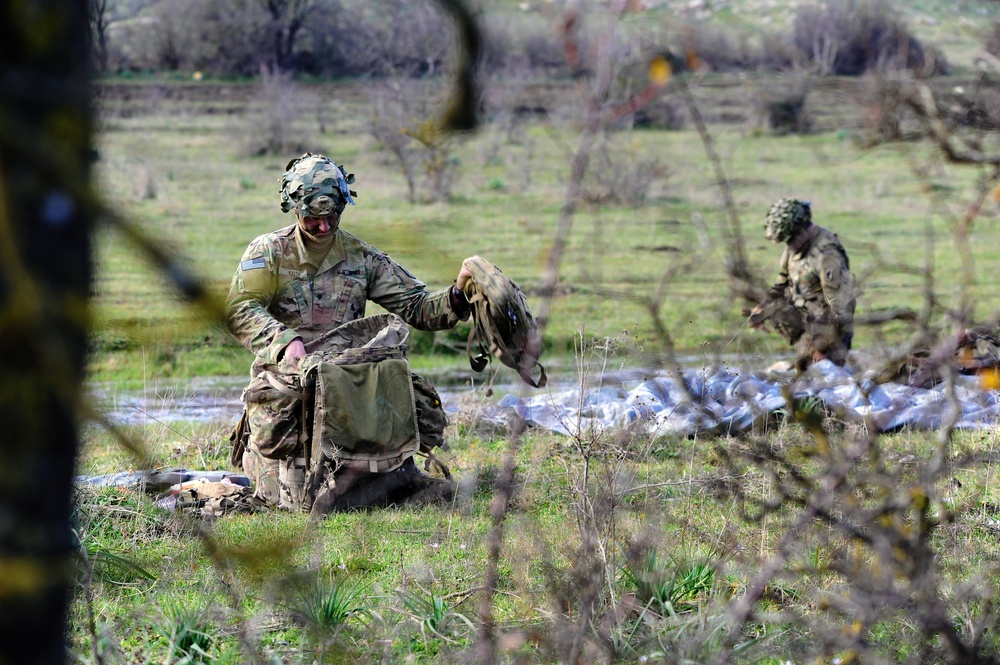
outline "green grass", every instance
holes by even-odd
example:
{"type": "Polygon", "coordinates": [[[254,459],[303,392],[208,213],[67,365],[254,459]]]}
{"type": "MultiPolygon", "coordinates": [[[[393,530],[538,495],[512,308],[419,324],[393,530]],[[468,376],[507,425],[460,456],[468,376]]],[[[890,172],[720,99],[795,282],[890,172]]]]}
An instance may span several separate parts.
{"type": "MultiPolygon", "coordinates": [[[[453,450],[445,459],[465,489],[450,507],[403,508],[335,515],[310,526],[304,516],[275,512],[228,516],[208,525],[153,507],[146,497],[120,490],[103,490],[81,504],[90,543],[115,543],[115,554],[148,572],[127,578],[94,576],[97,628],[133,649],[137,660],[162,660],[174,634],[175,649],[185,635],[209,640],[196,643],[214,656],[241,649],[236,637],[242,620],[262,626],[254,644],[267,652],[292,654],[293,662],[318,648],[329,657],[374,658],[385,649],[445,663],[472,643],[487,552],[491,469],[499,465],[505,443],[458,432],[454,425],[448,431],[453,450]],[[158,611],[180,597],[190,614],[158,611]],[[139,621],[150,630],[129,631],[139,621]]],[[[623,654],[654,654],[656,644],[675,644],[677,649],[717,649],[722,607],[745,590],[762,558],[772,555],[794,511],[790,507],[757,522],[740,519],[746,504],[735,495],[710,491],[724,478],[739,478],[752,497],[767,498],[771,481],[749,463],[727,471],[719,462],[722,448],[732,453],[748,447],[749,441],[661,440],[675,452],[665,457],[637,454],[651,445],[640,437],[625,447],[611,440],[598,443],[586,483],[583,462],[568,439],[530,431],[518,452],[518,481],[498,570],[498,590],[493,611],[502,632],[513,635],[531,626],[550,626],[556,611],[577,612],[593,589],[596,559],[580,533],[581,499],[605,506],[595,513],[609,569],[596,592],[612,591],[620,610],[599,602],[596,610],[604,617],[620,616],[614,630],[623,654]],[[611,510],[605,502],[613,485],[620,502],[611,510]]],[[[956,517],[932,540],[949,588],[997,580],[995,510],[1000,503],[994,461],[955,467],[960,484],[938,488],[956,517]]],[[[822,622],[815,603],[844,581],[844,571],[825,568],[845,551],[831,532],[819,528],[790,568],[801,573],[776,580],[760,604],[764,612],[792,612],[822,622]]],[[[209,459],[193,444],[178,450],[175,434],[152,424],[132,431],[143,437],[155,455],[180,466],[225,468],[222,452],[209,459]]],[[[932,434],[904,433],[882,437],[882,461],[888,472],[915,473],[914,460],[926,459],[934,443],[932,434]]],[[[771,625],[744,645],[753,660],[780,652],[795,661],[804,652],[798,627],[771,625]]],[[[971,451],[987,453],[997,445],[995,432],[958,433],[952,460],[971,451]]],[[[72,640],[76,651],[87,653],[92,640],[87,631],[82,596],[75,601],[72,640]]],[[[886,617],[873,627],[872,640],[889,648],[905,648],[893,640],[904,616],[886,617]]],[[[809,439],[792,424],[775,433],[774,448],[790,452],[809,439]]],[[[83,455],[93,463],[111,464],[92,435],[83,455]]],[[[521,645],[543,661],[547,638],[521,645]]],[[[843,448],[854,435],[847,431],[832,434],[832,445],[843,448]]]]}

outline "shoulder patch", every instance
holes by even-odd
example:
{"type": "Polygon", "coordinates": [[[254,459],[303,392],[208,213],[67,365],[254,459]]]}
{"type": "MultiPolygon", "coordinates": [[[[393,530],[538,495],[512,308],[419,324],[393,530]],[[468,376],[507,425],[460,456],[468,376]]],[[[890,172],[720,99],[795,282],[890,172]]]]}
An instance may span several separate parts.
{"type": "Polygon", "coordinates": [[[240,267],[243,271],[255,269],[262,269],[266,267],[266,262],[264,256],[242,261],[240,267]]]}

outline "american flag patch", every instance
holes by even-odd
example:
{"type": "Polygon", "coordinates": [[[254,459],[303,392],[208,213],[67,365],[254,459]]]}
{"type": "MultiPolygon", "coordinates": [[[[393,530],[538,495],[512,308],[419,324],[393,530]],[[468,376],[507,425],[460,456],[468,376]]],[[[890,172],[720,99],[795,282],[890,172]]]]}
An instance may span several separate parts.
{"type": "Polygon", "coordinates": [[[241,265],[241,270],[246,270],[257,269],[266,267],[266,262],[264,257],[258,257],[256,258],[242,261],[240,265],[241,265]]]}

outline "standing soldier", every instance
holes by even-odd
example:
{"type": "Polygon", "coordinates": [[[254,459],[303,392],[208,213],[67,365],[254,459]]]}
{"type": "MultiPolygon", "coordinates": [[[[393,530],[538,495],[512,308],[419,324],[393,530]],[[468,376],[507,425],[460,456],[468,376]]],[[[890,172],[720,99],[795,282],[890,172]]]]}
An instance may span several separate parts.
{"type": "Polygon", "coordinates": [[[809,203],[795,199],[782,198],[772,205],[765,219],[765,234],[774,243],[787,243],[780,259],[779,280],[769,291],[767,300],[751,311],[749,324],[756,329],[762,329],[769,320],[797,351],[796,366],[800,369],[825,358],[840,366],[844,365],[851,346],[855,305],[855,291],[847,254],[837,235],[813,223],[809,203]]]}
{"type": "MultiPolygon", "coordinates": [[[[373,301],[418,329],[430,331],[451,328],[470,317],[470,306],[462,290],[470,276],[463,263],[454,286],[430,293],[422,282],[378,249],[340,228],[341,216],[348,204],[353,205],[356,193],[349,188],[355,177],[324,155],[307,153],[289,163],[280,181],[281,210],[295,212],[295,224],[255,238],[247,248],[234,276],[226,304],[228,330],[237,341],[255,355],[251,370],[251,378],[275,369],[291,375],[306,356],[306,344],[345,323],[364,317],[367,300],[373,301]]],[[[248,401],[243,423],[249,428],[249,436],[236,435],[237,458],[242,447],[242,466],[255,485],[256,496],[269,504],[284,504],[284,475],[297,465],[301,475],[303,431],[306,417],[290,397],[287,404],[277,402],[265,407],[248,401]]]]}

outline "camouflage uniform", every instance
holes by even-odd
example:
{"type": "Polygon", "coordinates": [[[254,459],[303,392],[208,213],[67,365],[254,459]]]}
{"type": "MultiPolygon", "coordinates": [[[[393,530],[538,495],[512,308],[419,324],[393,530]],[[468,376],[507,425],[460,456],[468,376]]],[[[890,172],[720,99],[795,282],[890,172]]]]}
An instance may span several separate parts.
{"type": "MultiPolygon", "coordinates": [[[[453,311],[449,289],[429,293],[424,284],[385,254],[350,233],[337,229],[327,255],[315,266],[297,224],[257,237],[248,247],[233,278],[227,300],[227,328],[234,338],[256,356],[251,368],[252,379],[267,371],[281,374],[283,366],[278,363],[287,345],[298,337],[306,344],[343,323],[364,317],[367,300],[371,300],[418,329],[431,331],[450,328],[469,315],[453,311]]],[[[270,503],[277,503],[281,489],[278,482],[279,470],[286,476],[283,464],[290,465],[289,477],[301,475],[302,465],[299,422],[302,417],[300,400],[289,398],[261,406],[246,402],[250,436],[241,460],[246,474],[253,480],[259,497],[270,503]]],[[[283,210],[292,209],[283,188],[283,210]]],[[[286,176],[294,175],[294,168],[286,176]]]]}
{"type": "Polygon", "coordinates": [[[839,365],[844,365],[851,346],[856,295],[847,254],[838,236],[812,222],[808,204],[783,198],[773,207],[768,219],[767,233],[773,240],[788,242],[779,261],[779,280],[770,290],[769,297],[783,304],[784,311],[776,319],[797,320],[798,324],[777,327],[790,343],[796,344],[800,365],[808,365],[815,353],[819,353],[839,365]],[[772,223],[772,216],[791,217],[791,227],[772,223]]]}
{"type": "Polygon", "coordinates": [[[420,330],[438,330],[452,328],[461,319],[451,308],[448,288],[429,294],[424,284],[385,254],[350,233],[338,229],[329,253],[319,266],[310,264],[297,224],[256,238],[249,246],[232,281],[227,304],[227,328],[240,344],[258,356],[257,363],[274,365],[287,344],[298,336],[306,343],[337,326],[365,316],[366,302],[370,300],[399,315],[409,324],[420,330]]]}

